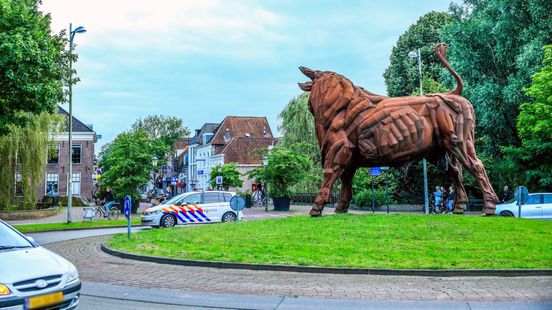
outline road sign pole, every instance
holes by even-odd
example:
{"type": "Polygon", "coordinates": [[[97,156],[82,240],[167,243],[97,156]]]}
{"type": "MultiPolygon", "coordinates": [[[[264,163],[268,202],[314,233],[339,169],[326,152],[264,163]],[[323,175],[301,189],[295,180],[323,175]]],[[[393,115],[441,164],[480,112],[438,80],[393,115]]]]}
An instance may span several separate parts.
{"type": "Polygon", "coordinates": [[[128,195],[126,195],[124,201],[124,210],[125,216],[127,219],[127,234],[129,240],[131,236],[131,209],[132,201],[130,196],[128,195]]]}
{"type": "Polygon", "coordinates": [[[374,178],[375,177],[371,176],[372,186],[372,210],[373,214],[375,211],[374,206],[375,208],[374,190],[374,178]]]}
{"type": "Polygon", "coordinates": [[[389,208],[388,191],[388,179],[387,172],[385,173],[386,185],[386,206],[387,214],[389,214],[389,208]]]}

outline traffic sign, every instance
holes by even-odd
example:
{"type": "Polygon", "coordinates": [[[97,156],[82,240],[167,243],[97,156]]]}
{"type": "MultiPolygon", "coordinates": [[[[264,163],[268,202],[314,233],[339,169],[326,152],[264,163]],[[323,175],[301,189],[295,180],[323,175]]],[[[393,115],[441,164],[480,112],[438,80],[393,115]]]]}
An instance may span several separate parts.
{"type": "Polygon", "coordinates": [[[124,209],[125,217],[128,219],[130,217],[131,209],[131,198],[128,194],[124,199],[124,209]]]}
{"type": "Polygon", "coordinates": [[[217,176],[216,179],[216,184],[218,185],[222,185],[223,183],[223,177],[221,176],[217,176]]]}
{"type": "Polygon", "coordinates": [[[370,175],[373,176],[377,176],[381,174],[381,168],[379,167],[371,167],[370,170],[370,175]]]}
{"type": "Polygon", "coordinates": [[[236,195],[232,197],[230,201],[230,205],[233,211],[240,211],[244,209],[246,204],[245,200],[242,196],[236,195]]]}
{"type": "Polygon", "coordinates": [[[522,205],[526,203],[529,197],[528,196],[529,194],[528,189],[522,186],[518,186],[515,191],[515,198],[518,203],[522,205]]]}
{"type": "Polygon", "coordinates": [[[177,183],[177,178],[176,177],[172,177],[171,180],[171,185],[176,185],[177,183]]]}
{"type": "Polygon", "coordinates": [[[202,170],[198,170],[197,173],[199,175],[203,175],[204,173],[204,171],[202,170]]]}

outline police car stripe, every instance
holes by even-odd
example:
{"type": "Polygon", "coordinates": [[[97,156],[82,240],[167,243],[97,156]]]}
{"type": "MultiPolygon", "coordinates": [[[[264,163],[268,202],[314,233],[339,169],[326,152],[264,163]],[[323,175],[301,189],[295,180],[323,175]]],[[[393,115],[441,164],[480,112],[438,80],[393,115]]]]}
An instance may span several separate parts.
{"type": "Polygon", "coordinates": [[[179,207],[181,214],[189,220],[190,222],[194,223],[195,221],[187,215],[187,211],[182,207],[179,207]]]}
{"type": "Polygon", "coordinates": [[[203,210],[199,210],[201,209],[196,207],[197,208],[196,213],[197,213],[201,216],[206,220],[210,222],[211,221],[203,212],[203,210]]]}
{"type": "Polygon", "coordinates": [[[170,212],[173,214],[182,222],[185,223],[187,222],[181,217],[180,217],[178,209],[175,209],[177,208],[171,206],[171,207],[169,208],[175,212],[170,212]]]}
{"type": "Polygon", "coordinates": [[[189,213],[196,219],[201,222],[203,222],[203,220],[196,215],[195,216],[195,211],[197,211],[192,208],[188,206],[185,207],[190,211],[189,213]]]}

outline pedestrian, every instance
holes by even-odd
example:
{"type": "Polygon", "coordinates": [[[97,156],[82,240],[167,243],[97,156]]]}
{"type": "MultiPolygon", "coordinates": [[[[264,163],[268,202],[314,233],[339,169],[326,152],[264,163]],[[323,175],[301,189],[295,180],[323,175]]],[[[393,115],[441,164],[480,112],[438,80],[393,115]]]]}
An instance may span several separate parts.
{"type": "Polygon", "coordinates": [[[452,212],[455,200],[456,194],[452,186],[450,186],[449,189],[449,193],[447,197],[447,202],[446,204],[447,212],[452,212]]]}
{"type": "Polygon", "coordinates": [[[147,193],[147,203],[151,203],[151,201],[153,197],[153,189],[150,189],[147,193]]]}
{"type": "Polygon", "coordinates": [[[169,186],[167,186],[166,191],[166,196],[165,194],[166,198],[164,199],[168,199],[171,198],[172,194],[171,187],[169,186]]]}
{"type": "Polygon", "coordinates": [[[436,214],[439,213],[439,208],[442,202],[442,193],[440,189],[440,186],[436,186],[433,194],[434,196],[435,212],[436,214]]]}
{"type": "Polygon", "coordinates": [[[502,202],[504,202],[508,200],[510,196],[510,191],[508,186],[504,186],[503,197],[502,202]]]}

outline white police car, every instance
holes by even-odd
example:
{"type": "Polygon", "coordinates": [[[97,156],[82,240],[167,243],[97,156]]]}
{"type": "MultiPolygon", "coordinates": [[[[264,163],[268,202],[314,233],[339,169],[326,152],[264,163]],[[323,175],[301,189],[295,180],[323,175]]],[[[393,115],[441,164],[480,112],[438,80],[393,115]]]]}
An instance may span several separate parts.
{"type": "MultiPolygon", "coordinates": [[[[141,224],[156,227],[172,227],[178,224],[191,224],[235,221],[238,216],[237,212],[231,209],[230,204],[230,199],[237,193],[222,191],[210,191],[206,192],[189,192],[178,195],[166,201],[159,205],[146,209],[141,217],[141,224]]],[[[240,221],[244,212],[239,212],[240,221]]]]}

